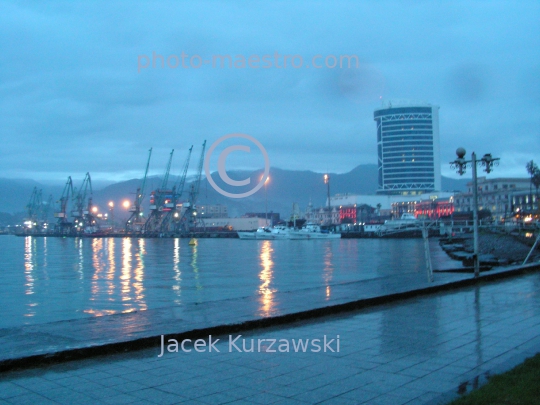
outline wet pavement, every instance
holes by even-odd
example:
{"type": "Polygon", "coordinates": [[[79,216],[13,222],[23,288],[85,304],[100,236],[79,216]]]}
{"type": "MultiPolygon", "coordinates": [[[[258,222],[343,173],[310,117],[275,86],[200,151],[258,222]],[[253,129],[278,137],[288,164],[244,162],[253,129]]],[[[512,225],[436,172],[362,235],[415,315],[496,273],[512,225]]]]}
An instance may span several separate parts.
{"type": "MultiPolygon", "coordinates": [[[[0,374],[0,403],[81,404],[91,403],[222,404],[295,404],[318,403],[341,404],[413,404],[445,402],[459,391],[463,392],[490,373],[506,369],[540,350],[540,272],[518,276],[407,299],[340,314],[247,332],[236,343],[242,353],[229,343],[239,334],[212,336],[212,340],[221,339],[211,352],[201,345],[197,353],[190,344],[183,348],[192,352],[167,352],[160,358],[159,340],[154,348],[124,354],[98,357],[28,370],[0,374]],[[323,350],[316,351],[315,339],[323,340],[326,335],[327,341],[335,339],[323,350]],[[305,353],[297,344],[299,339],[310,341],[305,353]],[[243,352],[251,347],[254,338],[254,352],[243,352]],[[289,343],[289,352],[278,352],[286,349],[285,341],[289,343]]],[[[368,292],[361,290],[356,297],[368,292]]]]}

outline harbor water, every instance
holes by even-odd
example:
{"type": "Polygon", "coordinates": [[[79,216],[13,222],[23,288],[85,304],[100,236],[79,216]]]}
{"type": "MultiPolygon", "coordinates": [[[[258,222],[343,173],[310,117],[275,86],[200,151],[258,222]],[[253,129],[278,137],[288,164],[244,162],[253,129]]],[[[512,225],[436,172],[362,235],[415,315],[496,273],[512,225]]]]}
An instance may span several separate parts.
{"type": "MultiPolygon", "coordinates": [[[[327,296],[331,295],[332,285],[414,272],[424,280],[426,276],[424,248],[422,239],[351,239],[325,240],[283,240],[267,241],[228,239],[200,239],[193,245],[188,245],[189,239],[96,238],[20,237],[3,235],[0,239],[0,306],[3,310],[0,319],[0,328],[7,328],[181,305],[236,298],[255,296],[260,304],[259,314],[270,316],[277,292],[291,292],[302,295],[302,290],[324,286],[327,296]]],[[[432,258],[434,269],[454,265],[445,255],[435,254],[432,258]]]]}

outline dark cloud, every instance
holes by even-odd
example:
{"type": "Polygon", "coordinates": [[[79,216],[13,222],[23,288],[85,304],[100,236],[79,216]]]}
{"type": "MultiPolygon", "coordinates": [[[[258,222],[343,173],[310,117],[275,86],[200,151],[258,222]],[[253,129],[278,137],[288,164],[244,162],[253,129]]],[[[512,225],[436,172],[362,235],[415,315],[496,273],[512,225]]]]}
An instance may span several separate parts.
{"type": "Polygon", "coordinates": [[[463,65],[453,69],[448,80],[448,91],[455,101],[460,102],[477,102],[483,100],[487,95],[489,76],[489,72],[485,67],[478,65],[472,65],[463,65]]]}

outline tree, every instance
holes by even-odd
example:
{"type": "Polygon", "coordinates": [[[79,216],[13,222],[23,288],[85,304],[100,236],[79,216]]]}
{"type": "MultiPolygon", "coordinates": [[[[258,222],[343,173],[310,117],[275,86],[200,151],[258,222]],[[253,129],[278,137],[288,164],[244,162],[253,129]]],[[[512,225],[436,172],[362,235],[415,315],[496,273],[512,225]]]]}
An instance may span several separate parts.
{"type": "Polygon", "coordinates": [[[530,200],[530,206],[531,210],[533,209],[532,200],[532,194],[533,178],[535,175],[539,170],[538,166],[535,164],[533,160],[532,160],[528,162],[527,161],[526,168],[528,175],[529,173],[530,179],[530,192],[529,196],[530,200]]]}

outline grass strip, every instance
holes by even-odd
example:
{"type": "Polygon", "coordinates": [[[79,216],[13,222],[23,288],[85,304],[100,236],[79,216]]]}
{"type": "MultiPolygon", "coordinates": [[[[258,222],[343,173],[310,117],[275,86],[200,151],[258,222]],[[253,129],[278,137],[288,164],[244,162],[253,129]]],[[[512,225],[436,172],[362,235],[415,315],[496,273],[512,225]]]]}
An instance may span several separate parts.
{"type": "Polygon", "coordinates": [[[533,357],[526,359],[525,362],[517,366],[513,369],[503,374],[492,376],[487,384],[480,388],[450,403],[452,405],[517,405],[540,404],[540,352],[533,357]]]}

